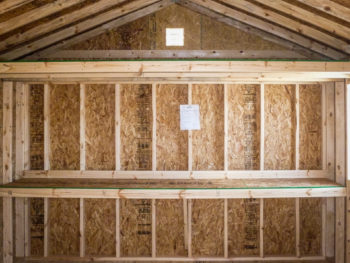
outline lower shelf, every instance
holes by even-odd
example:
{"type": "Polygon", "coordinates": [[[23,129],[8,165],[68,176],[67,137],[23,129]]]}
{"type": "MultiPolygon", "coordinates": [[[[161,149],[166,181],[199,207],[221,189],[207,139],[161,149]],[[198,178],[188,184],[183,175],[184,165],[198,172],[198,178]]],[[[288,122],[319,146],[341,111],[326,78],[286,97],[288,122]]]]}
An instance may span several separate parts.
{"type": "Polygon", "coordinates": [[[178,180],[174,179],[170,180],[159,179],[155,180],[151,179],[146,180],[124,179],[83,179],[22,179],[9,184],[0,186],[0,196],[7,197],[37,197],[60,198],[105,198],[158,199],[198,199],[243,198],[272,198],[305,197],[346,197],[346,188],[329,180],[321,178],[299,179],[238,179],[204,180],[197,179],[187,180],[178,180]]]}

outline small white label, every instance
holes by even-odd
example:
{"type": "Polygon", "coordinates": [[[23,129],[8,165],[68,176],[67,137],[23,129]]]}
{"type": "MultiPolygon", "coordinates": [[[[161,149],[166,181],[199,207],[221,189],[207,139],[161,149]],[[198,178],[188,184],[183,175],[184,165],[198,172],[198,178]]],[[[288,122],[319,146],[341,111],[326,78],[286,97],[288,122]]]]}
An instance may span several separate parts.
{"type": "Polygon", "coordinates": [[[166,28],[166,46],[184,46],[184,28],[166,28]]]}
{"type": "Polygon", "coordinates": [[[200,130],[200,118],[199,105],[180,105],[180,129],[183,130],[200,130]]]}

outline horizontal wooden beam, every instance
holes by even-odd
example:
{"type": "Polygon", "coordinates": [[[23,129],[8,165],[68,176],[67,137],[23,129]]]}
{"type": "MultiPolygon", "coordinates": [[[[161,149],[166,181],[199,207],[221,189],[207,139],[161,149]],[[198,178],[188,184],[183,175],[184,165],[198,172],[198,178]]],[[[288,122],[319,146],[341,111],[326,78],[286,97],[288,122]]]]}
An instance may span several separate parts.
{"type": "Polygon", "coordinates": [[[182,73],[186,72],[207,73],[216,73],[220,72],[233,73],[266,73],[270,72],[281,73],[304,73],[308,72],[319,73],[324,73],[329,72],[350,74],[350,62],[334,61],[323,62],[315,61],[239,61],[232,60],[204,61],[181,60],[183,61],[115,61],[93,62],[6,62],[0,63],[0,74],[6,74],[10,77],[13,74],[34,74],[43,73],[47,74],[60,73],[138,73],[140,77],[145,73],[182,73]]]}
{"type": "Polygon", "coordinates": [[[350,22],[350,8],[344,5],[339,4],[333,1],[325,0],[296,0],[311,7],[327,13],[336,17],[344,20],[348,22],[350,22]]]}
{"type": "MultiPolygon", "coordinates": [[[[62,261],[67,262],[82,261],[93,261],[124,262],[162,262],[166,261],[177,262],[237,262],[245,262],[249,263],[256,262],[273,262],[288,261],[299,262],[326,263],[324,256],[316,256],[298,257],[288,256],[260,257],[230,257],[226,258],[220,257],[155,257],[157,258],[149,257],[91,257],[87,258],[73,257],[54,257],[50,256],[50,257],[45,258],[45,261],[62,261]]],[[[41,261],[44,259],[41,257],[29,257],[28,260],[35,261],[41,261]]]]}
{"type": "Polygon", "coordinates": [[[2,14],[12,10],[20,7],[29,3],[33,1],[34,0],[5,0],[1,2],[0,9],[0,14],[2,14]]]}
{"type": "Polygon", "coordinates": [[[45,198],[100,198],[117,199],[121,198],[134,199],[211,199],[234,198],[285,198],[308,197],[346,197],[346,187],[326,188],[310,188],[306,187],[302,188],[260,189],[232,189],[198,190],[177,190],[161,189],[157,190],[153,189],[148,190],[128,189],[54,189],[50,188],[46,189],[40,188],[18,188],[10,189],[4,188],[0,189],[0,197],[14,197],[45,198]]]}
{"type": "MultiPolygon", "coordinates": [[[[80,34],[73,34],[70,38],[60,41],[56,44],[51,46],[50,47],[39,52],[39,55],[46,56],[46,55],[55,54],[59,50],[68,48],[73,45],[77,43],[82,42],[99,35],[103,33],[108,30],[119,27],[125,24],[133,21],[140,18],[158,11],[165,7],[173,4],[173,0],[162,0],[152,4],[143,8],[138,9],[133,12],[117,18],[104,24],[100,26],[87,31],[80,34]]],[[[25,57],[25,59],[32,59],[30,55],[29,57],[25,57]]]]}
{"type": "Polygon", "coordinates": [[[37,8],[35,8],[18,16],[16,16],[10,19],[5,20],[0,23],[0,35],[4,34],[13,30],[20,27],[33,22],[50,15],[77,4],[84,2],[84,0],[55,0],[55,1],[42,6],[37,8]]]}
{"type": "Polygon", "coordinates": [[[215,12],[212,10],[187,0],[177,0],[177,4],[193,11],[209,17],[217,21],[228,25],[236,28],[242,31],[259,37],[265,40],[288,48],[288,50],[294,51],[302,55],[311,59],[317,60],[321,60],[326,59],[328,60],[332,57],[328,57],[324,54],[318,53],[307,47],[304,47],[289,40],[273,34],[269,32],[247,24],[228,16],[215,12]]]}
{"type": "MultiPolygon", "coordinates": [[[[247,14],[219,3],[212,0],[190,0],[193,2],[204,7],[212,10],[220,14],[224,14],[229,17],[247,24],[280,37],[286,39],[299,45],[334,59],[343,59],[349,56],[332,48],[325,44],[320,43],[302,35],[300,33],[289,30],[281,26],[275,24],[274,21],[269,22],[261,18],[258,18],[247,14]]],[[[241,1],[235,1],[234,3],[237,4],[242,5],[241,1]]],[[[347,43],[343,42],[340,44],[343,45],[347,43]]],[[[230,3],[233,3],[231,0],[230,3]]]]}
{"type": "Polygon", "coordinates": [[[25,170],[22,178],[86,178],[113,179],[111,178],[128,179],[171,179],[175,178],[180,179],[234,179],[269,178],[327,178],[329,172],[320,170],[277,170],[273,171],[263,170],[248,171],[244,170],[240,171],[169,171],[98,171],[92,171],[52,170],[45,171],[45,170],[40,171],[36,170],[25,170]]]}
{"type": "Polygon", "coordinates": [[[38,60],[57,59],[101,59],[99,60],[108,59],[149,59],[168,58],[172,59],[181,58],[211,58],[234,59],[305,59],[306,57],[294,51],[282,50],[57,50],[58,51],[46,52],[40,52],[26,58],[30,60],[34,59],[38,60]]]}
{"type": "MultiPolygon", "coordinates": [[[[333,35],[337,35],[342,37],[348,39],[350,38],[350,28],[344,25],[338,23],[319,15],[319,14],[309,11],[306,9],[292,4],[284,1],[266,0],[255,0],[258,2],[265,5],[277,10],[285,13],[292,16],[305,21],[329,32],[333,35]]],[[[318,6],[318,4],[315,5],[318,6]]]]}
{"type": "Polygon", "coordinates": [[[74,22],[92,15],[109,8],[120,3],[125,0],[101,0],[96,3],[85,6],[72,12],[58,17],[44,23],[38,25],[23,32],[18,33],[10,36],[0,42],[0,50],[2,51],[13,46],[17,46],[22,43],[28,41],[37,37],[44,34],[49,33],[61,27],[66,26],[74,22]]]}
{"type": "Polygon", "coordinates": [[[111,20],[122,16],[137,10],[148,5],[158,2],[160,0],[136,0],[132,1],[128,1],[123,5],[83,21],[79,23],[60,30],[43,38],[37,40],[28,44],[9,51],[1,54],[0,59],[5,60],[13,60],[24,56],[33,52],[44,48],[70,37],[75,36],[101,25],[111,20]]]}

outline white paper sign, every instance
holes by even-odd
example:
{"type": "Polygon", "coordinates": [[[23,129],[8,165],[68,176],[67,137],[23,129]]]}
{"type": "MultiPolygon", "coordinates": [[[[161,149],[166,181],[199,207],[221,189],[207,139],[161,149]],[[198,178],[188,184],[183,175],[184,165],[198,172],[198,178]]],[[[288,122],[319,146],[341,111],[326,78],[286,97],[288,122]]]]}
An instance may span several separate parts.
{"type": "Polygon", "coordinates": [[[182,28],[166,28],[166,46],[184,46],[184,29],[182,28]]]}
{"type": "Polygon", "coordinates": [[[199,105],[180,105],[180,129],[183,130],[200,130],[200,118],[199,105]]]}

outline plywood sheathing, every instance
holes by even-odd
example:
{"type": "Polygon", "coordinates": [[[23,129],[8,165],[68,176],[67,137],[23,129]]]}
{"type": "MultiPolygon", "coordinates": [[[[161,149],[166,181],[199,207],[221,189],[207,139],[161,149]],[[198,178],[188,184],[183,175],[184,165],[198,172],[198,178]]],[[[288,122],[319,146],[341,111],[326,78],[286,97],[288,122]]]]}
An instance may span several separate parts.
{"type": "Polygon", "coordinates": [[[295,169],[295,128],[296,124],[295,111],[295,85],[265,85],[265,105],[264,109],[265,113],[265,139],[264,166],[265,170],[291,170],[295,169]]]}
{"type": "Polygon", "coordinates": [[[42,198],[32,198],[29,203],[30,229],[30,252],[31,256],[43,256],[44,254],[44,199],[42,198]]]}
{"type": "Polygon", "coordinates": [[[260,200],[256,199],[232,199],[228,201],[228,250],[229,256],[259,256],[260,246],[260,231],[259,233],[260,226],[260,200]]]}
{"type": "Polygon", "coordinates": [[[116,209],[116,201],[112,199],[113,200],[93,199],[85,199],[84,202],[85,216],[84,214],[85,244],[85,254],[88,256],[115,256],[116,254],[116,209]]]}
{"type": "Polygon", "coordinates": [[[192,104],[199,104],[200,112],[200,130],[193,130],[192,136],[193,136],[192,144],[193,144],[192,148],[193,160],[192,164],[193,170],[224,170],[224,85],[208,84],[202,84],[200,85],[193,85],[192,90],[192,104]]]}
{"type": "Polygon", "coordinates": [[[300,201],[300,252],[301,256],[316,256],[321,255],[322,247],[322,198],[301,198],[300,201]]]}
{"type": "Polygon", "coordinates": [[[259,169],[260,158],[259,154],[260,150],[259,144],[260,140],[260,89],[259,85],[229,85],[228,90],[228,166],[229,170],[254,170],[259,169]]]}
{"type": "Polygon", "coordinates": [[[185,245],[184,222],[184,217],[183,200],[156,200],[156,240],[157,256],[172,257],[183,256],[187,256],[187,249],[185,249],[185,245]]]}
{"type": "Polygon", "coordinates": [[[181,104],[187,104],[188,98],[188,89],[187,85],[159,85],[157,88],[157,110],[156,108],[157,116],[157,136],[156,140],[157,144],[157,170],[188,170],[188,131],[180,131],[180,115],[179,110],[181,104]]]}
{"type": "Polygon", "coordinates": [[[151,256],[152,234],[152,211],[151,200],[133,199],[121,199],[120,202],[121,206],[120,219],[120,226],[121,252],[121,256],[151,256]]]}
{"type": "Polygon", "coordinates": [[[79,138],[80,134],[79,121],[80,117],[79,108],[79,98],[80,94],[79,85],[71,85],[52,85],[50,88],[50,164],[52,170],[79,170],[80,158],[80,147],[79,138]]]}
{"type": "Polygon", "coordinates": [[[192,250],[193,256],[224,256],[224,200],[195,199],[197,200],[192,200],[192,250]]]}
{"type": "Polygon", "coordinates": [[[115,170],[115,85],[93,84],[95,85],[86,85],[86,99],[85,103],[86,115],[86,170],[115,170]]]}
{"type": "Polygon", "coordinates": [[[40,170],[44,169],[44,85],[30,85],[29,111],[30,119],[30,166],[31,170],[40,170]]]}
{"type": "Polygon", "coordinates": [[[295,203],[295,199],[265,199],[264,202],[264,255],[269,256],[296,256],[296,222],[295,203]]]}
{"type": "Polygon", "coordinates": [[[121,125],[121,170],[152,170],[152,124],[153,120],[152,113],[152,86],[147,84],[136,84],[134,85],[121,85],[120,90],[121,105],[120,109],[121,125]]]}
{"type": "Polygon", "coordinates": [[[79,245],[80,247],[79,238],[79,199],[49,199],[49,213],[48,218],[49,226],[49,255],[56,256],[79,256],[79,245]]]}
{"type": "Polygon", "coordinates": [[[90,39],[64,49],[73,50],[165,50],[169,49],[174,50],[227,50],[232,49],[237,50],[285,50],[286,48],[277,44],[267,41],[259,37],[247,33],[203,15],[197,13],[178,5],[172,5],[157,12],[111,30],[90,39]],[[185,40],[184,47],[165,46],[165,29],[168,28],[184,28],[185,36],[185,40]],[[216,40],[220,37],[220,41],[216,40]]]}
{"type": "Polygon", "coordinates": [[[299,91],[300,97],[300,149],[299,147],[300,158],[299,169],[304,170],[312,169],[314,170],[318,170],[322,169],[322,92],[320,84],[309,84],[307,85],[300,85],[299,91]]]}

